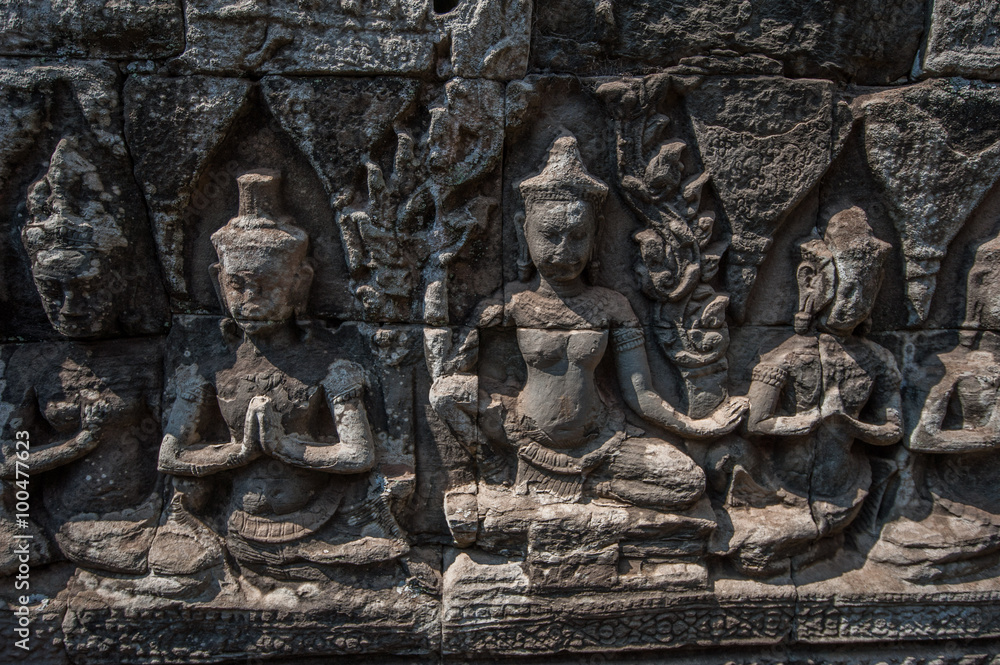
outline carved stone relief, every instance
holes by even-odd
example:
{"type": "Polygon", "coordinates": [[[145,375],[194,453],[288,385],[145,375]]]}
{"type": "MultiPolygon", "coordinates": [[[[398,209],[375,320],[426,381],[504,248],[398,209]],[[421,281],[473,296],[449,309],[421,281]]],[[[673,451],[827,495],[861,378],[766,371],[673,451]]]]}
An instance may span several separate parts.
{"type": "Polygon", "coordinates": [[[424,0],[406,0],[363,2],[356,0],[306,3],[288,0],[265,3],[230,3],[219,0],[195,0],[185,3],[186,49],[173,64],[197,72],[231,73],[245,71],[264,73],[309,74],[317,73],[437,75],[507,79],[523,75],[527,62],[531,5],[524,0],[479,0],[459,3],[424,0]]]}
{"type": "Polygon", "coordinates": [[[937,271],[949,245],[968,218],[997,180],[1000,157],[1000,138],[990,120],[998,115],[998,91],[993,87],[976,88],[957,81],[925,84],[894,93],[884,93],[860,102],[865,118],[866,146],[871,170],[883,188],[892,211],[893,223],[901,240],[911,325],[926,320],[935,290],[937,271]],[[982,129],[975,125],[980,122],[986,122],[982,129]]]}
{"type": "Polygon", "coordinates": [[[464,317],[478,299],[500,287],[497,273],[472,267],[499,263],[499,238],[489,231],[497,224],[502,101],[500,85],[489,81],[453,79],[444,86],[427,86],[408,79],[291,79],[268,77],[256,86],[235,79],[132,77],[126,87],[127,132],[137,146],[136,172],[151,202],[154,229],[175,306],[193,312],[216,311],[219,305],[208,272],[186,264],[186,243],[193,243],[199,267],[215,259],[210,235],[225,222],[235,204],[235,178],[242,172],[280,160],[290,164],[283,195],[310,235],[317,262],[308,313],[319,317],[377,322],[415,322],[423,319],[423,289],[436,288],[441,294],[436,304],[464,317]],[[209,109],[193,102],[203,94],[213,100],[209,109]],[[181,140],[184,132],[192,133],[193,145],[181,140]],[[446,276],[453,286],[438,285],[446,276]],[[164,178],[174,186],[161,189],[164,178]]]}
{"type": "Polygon", "coordinates": [[[638,658],[684,662],[990,663],[1000,631],[1000,498],[995,480],[1000,426],[1000,129],[997,83],[942,76],[996,77],[991,7],[973,2],[806,3],[597,0],[155,1],[0,4],[0,313],[0,626],[3,662],[49,663],[426,662],[615,662],[638,658]]]}
{"type": "Polygon", "coordinates": [[[0,172],[12,186],[6,189],[2,198],[3,274],[0,299],[7,308],[19,308],[17,317],[4,317],[0,325],[0,335],[9,340],[68,338],[86,339],[159,333],[167,327],[167,308],[150,241],[145,207],[129,168],[128,155],[123,141],[117,73],[108,66],[25,66],[10,61],[0,71],[0,85],[8,102],[0,142],[0,172]]]}
{"type": "Polygon", "coordinates": [[[155,469],[161,381],[157,341],[130,340],[132,364],[127,366],[119,356],[120,342],[5,345],[3,351],[5,377],[2,400],[6,421],[3,437],[3,514],[0,520],[4,541],[3,572],[7,576],[17,570],[16,534],[25,530],[16,524],[17,490],[29,486],[21,481],[29,477],[34,500],[27,530],[33,535],[31,563],[37,565],[66,559],[84,568],[127,574],[141,574],[147,570],[147,555],[160,513],[162,482],[155,469]],[[47,435],[32,442],[27,460],[21,456],[16,433],[19,429],[47,435]]]}
{"type": "Polygon", "coordinates": [[[882,278],[883,265],[890,246],[873,237],[864,211],[854,206],[834,215],[826,224],[822,239],[814,236],[801,242],[798,270],[799,310],[794,319],[795,335],[759,359],[749,389],[750,411],[746,428],[750,442],[713,455],[715,471],[729,473],[723,506],[733,530],[720,548],[745,574],[770,576],[797,559],[822,556],[859,516],[868,500],[878,502],[877,494],[894,469],[884,460],[873,460],[855,444],[894,445],[902,436],[899,371],[889,351],[853,333],[869,318],[882,278]]]}
{"type": "Polygon", "coordinates": [[[5,0],[0,5],[0,22],[5,26],[0,38],[0,49],[6,55],[47,56],[137,59],[146,58],[161,58],[178,54],[184,47],[184,23],[182,3],[177,0],[74,0],[45,4],[5,0]]]}

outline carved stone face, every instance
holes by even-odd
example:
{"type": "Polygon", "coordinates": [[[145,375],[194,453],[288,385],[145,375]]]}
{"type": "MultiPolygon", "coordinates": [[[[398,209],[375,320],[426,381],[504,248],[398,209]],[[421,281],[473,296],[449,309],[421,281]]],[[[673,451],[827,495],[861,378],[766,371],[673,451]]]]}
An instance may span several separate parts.
{"type": "Polygon", "coordinates": [[[653,299],[660,300],[668,300],[677,282],[677,263],[673,253],[669,251],[664,240],[660,234],[651,229],[645,229],[635,234],[634,238],[638,244],[642,261],[636,264],[635,269],[640,278],[644,292],[653,299]]]}
{"type": "Polygon", "coordinates": [[[799,299],[798,311],[795,317],[795,330],[803,335],[815,317],[827,307],[833,299],[836,283],[836,270],[829,252],[819,239],[809,242],[803,249],[803,257],[796,271],[799,299]]]}
{"type": "Polygon", "coordinates": [[[49,321],[55,330],[66,337],[77,338],[88,338],[97,337],[112,331],[116,324],[116,311],[113,292],[107,287],[109,282],[103,261],[91,253],[65,249],[54,249],[40,252],[34,257],[31,268],[33,279],[49,321]]]}
{"type": "Polygon", "coordinates": [[[304,299],[313,275],[312,267],[302,261],[296,261],[285,255],[270,256],[250,252],[232,251],[223,255],[218,265],[218,281],[223,300],[231,316],[237,321],[268,322],[280,322],[290,320],[304,299]]]}
{"type": "Polygon", "coordinates": [[[645,183],[654,196],[661,197],[671,196],[677,192],[685,172],[685,168],[682,159],[684,144],[677,142],[673,142],[661,146],[659,152],[648,164],[644,175],[645,183]]]}
{"type": "Polygon", "coordinates": [[[587,201],[570,201],[543,200],[530,202],[527,206],[525,224],[525,238],[532,261],[542,276],[549,281],[560,282],[572,281],[581,275],[590,261],[596,237],[596,215],[592,204],[587,201]]]}
{"type": "Polygon", "coordinates": [[[870,316],[874,303],[874,298],[855,280],[848,280],[843,278],[838,270],[838,283],[832,306],[822,321],[824,327],[832,331],[843,334],[849,334],[870,316]]]}

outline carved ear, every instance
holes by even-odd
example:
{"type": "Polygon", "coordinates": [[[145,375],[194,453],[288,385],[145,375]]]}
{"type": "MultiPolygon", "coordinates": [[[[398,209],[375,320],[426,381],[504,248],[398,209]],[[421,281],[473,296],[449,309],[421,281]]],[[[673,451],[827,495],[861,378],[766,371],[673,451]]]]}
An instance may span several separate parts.
{"type": "Polygon", "coordinates": [[[219,302],[225,314],[229,315],[229,307],[224,295],[224,290],[220,281],[221,271],[221,267],[220,263],[214,263],[209,266],[209,271],[212,279],[211,280],[219,302]]]}
{"type": "Polygon", "coordinates": [[[801,264],[797,270],[797,280],[800,284],[804,283],[813,288],[813,282],[816,277],[817,273],[814,267],[808,264],[801,264]]]}

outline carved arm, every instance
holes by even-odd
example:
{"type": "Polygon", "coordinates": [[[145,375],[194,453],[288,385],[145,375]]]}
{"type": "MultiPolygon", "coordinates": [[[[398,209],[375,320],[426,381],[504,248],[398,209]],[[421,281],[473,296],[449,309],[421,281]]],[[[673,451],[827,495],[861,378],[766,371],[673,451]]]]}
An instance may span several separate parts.
{"type": "Polygon", "coordinates": [[[898,371],[893,367],[884,367],[877,377],[870,403],[874,414],[873,422],[865,422],[842,412],[834,416],[834,420],[845,426],[848,432],[854,437],[872,445],[885,446],[894,444],[902,438],[903,432],[901,412],[900,379],[898,371]]]}
{"type": "Polygon", "coordinates": [[[787,372],[782,368],[770,365],[759,365],[754,370],[751,384],[748,395],[750,408],[746,429],[749,434],[763,436],[801,436],[814,431],[822,421],[820,410],[818,407],[790,416],[773,416],[775,411],[784,385],[787,380],[787,372]]]}
{"type": "Polygon", "coordinates": [[[949,403],[961,377],[957,377],[954,381],[944,381],[934,386],[928,395],[919,421],[910,439],[909,449],[918,452],[941,453],[966,453],[1000,448],[1000,403],[995,407],[987,423],[981,427],[950,430],[942,429],[949,403]]]}
{"type": "MultiPolygon", "coordinates": [[[[82,406],[82,429],[73,437],[44,445],[30,448],[26,465],[27,470],[31,473],[42,473],[64,465],[86,456],[97,447],[100,441],[100,427],[109,414],[110,405],[105,401],[98,398],[94,401],[86,402],[82,406]]],[[[17,475],[17,447],[15,441],[3,440],[2,445],[2,463],[0,463],[0,477],[7,480],[15,479],[17,475]]],[[[31,401],[35,399],[35,391],[28,389],[19,411],[24,412],[31,401]]]]}
{"type": "Polygon", "coordinates": [[[736,429],[746,410],[746,404],[741,398],[724,402],[709,418],[693,419],[678,411],[652,389],[649,368],[641,328],[617,328],[612,331],[612,342],[619,382],[626,402],[632,409],[645,418],[658,424],[669,431],[690,438],[710,438],[728,433],[736,429]]]}
{"type": "MultiPolygon", "coordinates": [[[[360,473],[373,469],[375,462],[375,446],[374,437],[362,399],[364,387],[362,368],[348,361],[338,360],[331,364],[328,375],[322,384],[326,392],[327,401],[332,413],[340,441],[335,444],[318,443],[293,434],[282,434],[276,422],[268,428],[277,434],[263,436],[264,446],[274,457],[291,465],[330,473],[343,474],[360,473]]],[[[276,419],[276,414],[271,413],[270,418],[276,419]]]]}
{"type": "Polygon", "coordinates": [[[258,442],[260,435],[259,416],[253,407],[253,401],[246,415],[243,440],[220,443],[199,443],[197,430],[201,416],[202,407],[214,398],[212,386],[198,374],[196,366],[186,366],[179,369],[177,375],[177,395],[165,427],[158,460],[158,469],[162,472],[176,475],[200,477],[243,466],[262,453],[258,442]]]}

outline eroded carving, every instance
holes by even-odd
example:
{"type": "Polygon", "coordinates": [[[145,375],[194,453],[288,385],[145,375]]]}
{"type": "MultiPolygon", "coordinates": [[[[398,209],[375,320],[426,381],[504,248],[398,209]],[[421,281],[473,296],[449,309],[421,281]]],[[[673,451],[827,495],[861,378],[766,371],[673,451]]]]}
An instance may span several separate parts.
{"type": "Polygon", "coordinates": [[[897,505],[893,518],[882,530],[881,539],[872,552],[872,559],[893,565],[905,579],[924,583],[941,582],[969,578],[997,564],[1000,553],[1000,513],[992,472],[1000,433],[997,390],[1000,385],[1000,368],[997,361],[1000,343],[994,332],[961,331],[958,346],[937,356],[943,375],[928,393],[918,422],[906,444],[912,456],[907,461],[904,490],[897,494],[897,505]]]}
{"type": "Polygon", "coordinates": [[[759,268],[772,244],[775,231],[784,223],[790,211],[808,195],[826,171],[834,155],[838,126],[851,121],[836,104],[831,86],[815,81],[733,77],[725,79],[710,79],[689,94],[686,101],[706,170],[711,176],[733,232],[725,269],[725,287],[732,297],[731,310],[736,322],[743,322],[747,302],[759,268]]]}
{"type": "Polygon", "coordinates": [[[902,91],[894,91],[863,100],[867,156],[874,175],[885,189],[894,224],[901,241],[911,326],[926,321],[936,288],[938,271],[950,243],[1000,176],[1000,135],[996,134],[994,118],[1000,117],[1000,98],[994,88],[978,89],[956,83],[931,82],[902,91]],[[957,118],[961,116],[971,118],[978,126],[957,118]],[[957,108],[966,110],[955,114],[957,108]]]}
{"type": "Polygon", "coordinates": [[[0,317],[0,333],[6,341],[70,338],[85,339],[158,334],[167,328],[168,314],[150,239],[145,206],[131,174],[127,151],[124,145],[115,70],[100,63],[47,65],[6,62],[0,63],[0,92],[8,102],[0,126],[0,174],[9,184],[0,197],[3,227],[0,302],[15,315],[0,317]]]}
{"type": "Polygon", "coordinates": [[[107,191],[95,166],[80,153],[75,139],[63,139],[56,148],[47,175],[30,187],[27,204],[31,220],[22,230],[21,237],[30,260],[32,276],[50,323],[62,335],[72,338],[94,338],[122,332],[121,293],[127,289],[127,277],[114,270],[128,246],[127,239],[110,211],[114,210],[115,198],[111,191],[107,191]]]}
{"type": "MultiPolygon", "coordinates": [[[[978,663],[1000,635],[1000,508],[994,475],[1000,415],[998,108],[996,83],[934,76],[997,76],[992,7],[983,2],[702,0],[188,0],[0,3],[0,115],[0,548],[4,635],[20,623],[15,539],[29,535],[31,663],[213,662],[312,657],[450,659],[588,657],[617,651],[675,649],[692,663],[736,649],[733,661],[771,660],[922,660],[948,651],[978,663]],[[22,512],[17,462],[30,468],[31,510],[22,512]],[[68,56],[55,63],[25,58],[27,53],[68,56]]],[[[20,647],[6,645],[0,660],[17,662],[20,647]]]]}
{"type": "Polygon", "coordinates": [[[147,555],[161,510],[161,484],[155,467],[160,381],[158,343],[131,339],[124,342],[9,345],[2,350],[5,379],[1,405],[6,416],[2,437],[3,504],[0,508],[1,574],[11,575],[19,568],[16,536],[27,536],[32,567],[67,559],[85,568],[125,574],[144,574],[147,569],[147,555]],[[123,345],[134,353],[125,360],[119,356],[123,345]],[[31,502],[17,500],[18,491],[31,502]]]}
{"type": "MultiPolygon", "coordinates": [[[[528,576],[539,587],[614,587],[618,582],[619,560],[626,541],[640,541],[631,547],[641,552],[643,540],[691,539],[694,543],[653,546],[661,558],[681,558],[696,551],[713,525],[697,507],[704,492],[704,474],[676,443],[646,433],[626,422],[626,408],[640,415],[654,427],[685,437],[704,438],[721,435],[735,428],[746,408],[741,400],[727,400],[707,418],[693,420],[670,405],[652,390],[641,327],[626,298],[608,289],[589,285],[583,275],[593,255],[595,236],[608,186],[586,172],[573,136],[562,136],[553,143],[544,170],[519,184],[525,205],[520,266],[522,281],[508,287],[504,303],[485,307],[483,317],[513,327],[526,371],[523,387],[484,386],[479,418],[482,434],[467,444],[471,449],[479,444],[480,480],[477,498],[471,484],[459,501],[453,490],[447,507],[458,543],[471,541],[470,515],[478,515],[481,522],[477,543],[490,550],[527,546],[528,576]],[[610,347],[616,369],[616,381],[605,386],[596,369],[610,347]],[[608,389],[620,393],[621,399],[609,399],[608,389]],[[593,503],[595,496],[609,501],[593,503]]],[[[472,382],[463,384],[448,372],[450,389],[434,386],[449,408],[437,408],[442,417],[458,412],[453,430],[460,436],[467,432],[472,382]]],[[[670,571],[649,574],[648,584],[671,584],[670,571]]],[[[470,335],[457,355],[468,367],[470,335]]]]}
{"type": "Polygon", "coordinates": [[[639,246],[640,262],[636,267],[645,294],[656,302],[649,323],[663,350],[684,378],[688,412],[693,417],[705,417],[727,398],[729,332],[726,317],[729,298],[712,287],[729,241],[716,233],[716,213],[703,194],[711,179],[706,172],[688,174],[690,160],[688,143],[670,135],[671,118],[656,111],[658,99],[671,85],[671,78],[662,76],[603,85],[597,92],[617,115],[615,123],[619,179],[628,204],[647,227],[633,236],[639,246]]]}
{"type": "Polygon", "coordinates": [[[444,104],[431,109],[431,120],[423,136],[415,138],[412,132],[397,128],[393,168],[389,175],[367,155],[363,160],[367,176],[365,196],[348,190],[337,199],[338,217],[354,291],[370,321],[412,320],[420,284],[425,289],[423,319],[433,325],[447,324],[451,316],[448,273],[464,249],[483,232],[498,201],[492,195],[488,176],[498,167],[501,145],[501,88],[488,82],[453,80],[446,85],[444,104]]]}
{"type": "Polygon", "coordinates": [[[807,561],[842,546],[842,534],[858,516],[866,500],[878,502],[872,491],[888,472],[880,467],[874,469],[863,444],[888,447],[902,438],[899,370],[889,351],[855,333],[869,317],[881,282],[889,245],[873,235],[863,210],[854,206],[831,216],[821,237],[810,237],[800,244],[801,261],[798,268],[799,311],[795,316],[795,335],[763,356],[754,368],[747,431],[754,443],[720,460],[731,467],[724,507],[733,527],[727,544],[720,549],[746,574],[768,576],[786,572],[791,558],[807,561]]]}
{"type": "MultiPolygon", "coordinates": [[[[992,472],[1000,439],[1000,338],[991,330],[964,330],[957,332],[957,344],[929,355],[914,373],[923,384],[935,381],[918,407],[919,417],[905,445],[909,454],[903,454],[903,482],[894,511],[872,553],[872,559],[892,565],[904,578],[921,583],[936,583],[973,578],[1000,563],[1000,508],[992,472]]],[[[997,237],[980,246],[968,278],[965,324],[970,327],[995,328],[997,321],[996,259],[997,237]]],[[[940,342],[923,338],[921,346],[934,348],[940,342]]]]}
{"type": "Polygon", "coordinates": [[[222,565],[222,539],[207,522],[222,521],[225,551],[244,567],[277,578],[327,580],[324,566],[370,564],[392,560],[407,552],[407,544],[387,504],[386,480],[376,472],[376,440],[365,408],[366,373],[358,364],[336,356],[337,344],[320,330],[300,329],[295,318],[303,312],[313,272],[308,254],[308,236],[280,211],[279,174],[265,171],[240,175],[240,214],[212,236],[220,260],[213,268],[232,331],[244,337],[227,362],[212,374],[195,364],[178,366],[171,381],[175,398],[164,428],[159,468],[174,477],[174,493],[166,523],[159,530],[152,546],[151,566],[158,575],[193,575],[222,565]],[[219,506],[208,499],[228,479],[232,496],[222,515],[211,515],[219,506]],[[222,418],[213,432],[211,420],[213,413],[222,418]]]}

